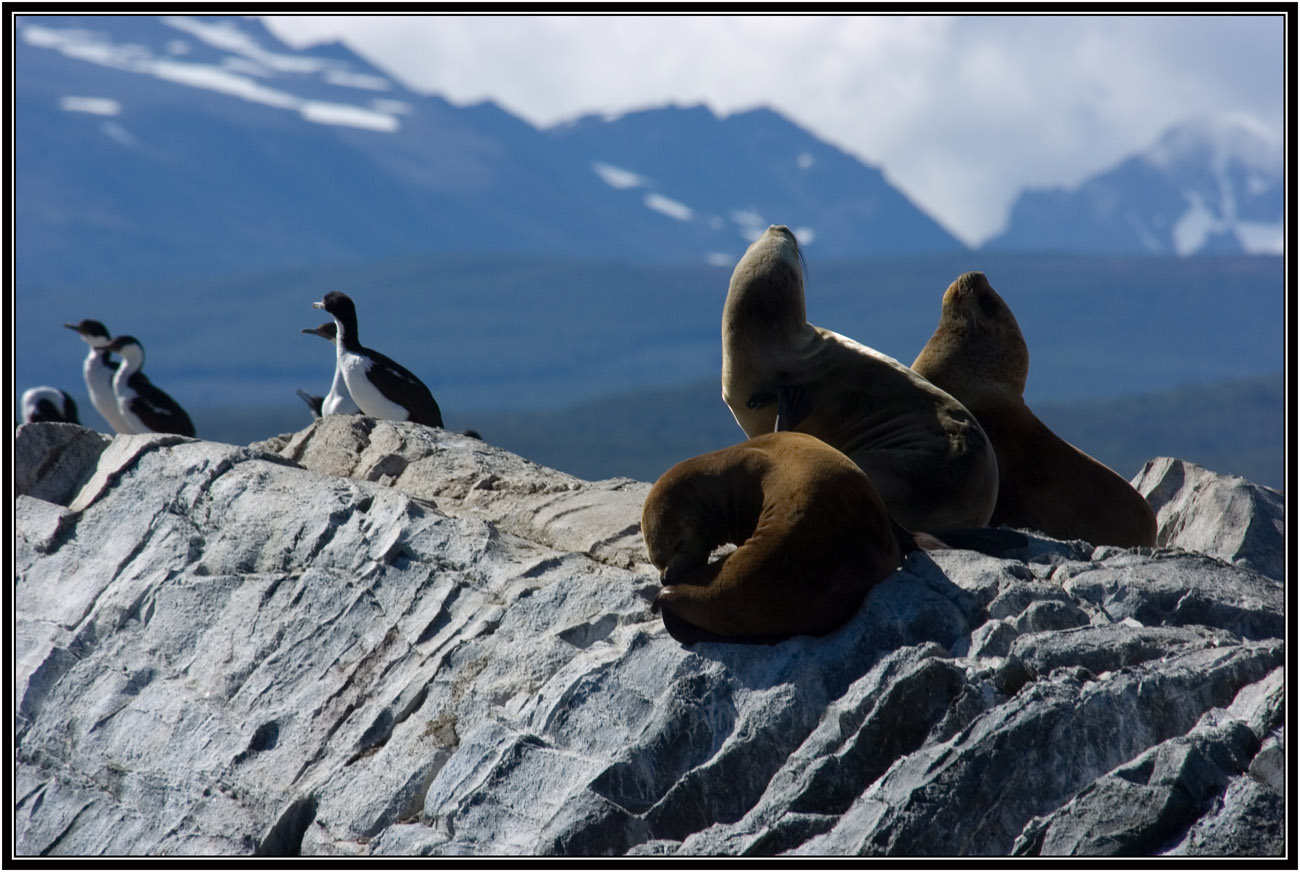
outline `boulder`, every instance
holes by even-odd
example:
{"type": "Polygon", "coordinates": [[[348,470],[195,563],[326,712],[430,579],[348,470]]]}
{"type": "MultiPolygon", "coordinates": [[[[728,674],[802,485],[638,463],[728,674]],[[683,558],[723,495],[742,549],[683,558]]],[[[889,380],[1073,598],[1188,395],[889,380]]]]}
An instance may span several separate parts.
{"type": "Polygon", "coordinates": [[[1162,548],[1125,550],[1023,535],[995,554],[957,548],[912,554],[835,633],[765,645],[674,642],[649,606],[659,581],[645,554],[638,523],[648,484],[624,479],[588,483],[453,432],[356,416],[327,416],[300,432],[242,447],[156,434],[103,438],[66,424],[26,424],[15,436],[15,844],[18,855],[735,855],[1280,854],[1284,844],[1284,516],[1271,491],[1206,472],[1186,498],[1161,495],[1162,548]],[[1237,493],[1235,515],[1223,515],[1222,490],[1237,493]]]}
{"type": "Polygon", "coordinates": [[[1285,500],[1280,492],[1250,482],[1239,476],[1217,474],[1193,463],[1168,457],[1160,457],[1147,462],[1132,483],[1157,512],[1157,544],[1203,553],[1248,568],[1279,581],[1286,579],[1285,551],[1275,546],[1285,535],[1285,500]]]}

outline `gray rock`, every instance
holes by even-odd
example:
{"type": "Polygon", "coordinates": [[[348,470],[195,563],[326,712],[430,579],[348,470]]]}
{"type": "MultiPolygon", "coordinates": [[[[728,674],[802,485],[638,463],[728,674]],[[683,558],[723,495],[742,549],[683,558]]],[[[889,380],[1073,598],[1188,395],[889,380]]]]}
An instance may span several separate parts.
{"type": "MultiPolygon", "coordinates": [[[[165,435],[101,437],[68,425],[38,424],[19,429],[15,508],[15,845],[20,855],[923,854],[1094,853],[1275,854],[1283,843],[1283,583],[1258,568],[1283,542],[1266,500],[1221,521],[1255,529],[1238,555],[1191,553],[1188,539],[1130,552],[1028,536],[996,557],[962,549],[912,554],[835,633],[765,645],[674,642],[648,605],[659,585],[637,525],[648,484],[622,479],[588,483],[451,432],[354,416],[327,416],[303,431],[243,448],[165,435]]],[[[1179,508],[1181,531],[1213,526],[1204,496],[1179,508]]],[[[1211,475],[1199,487],[1202,495],[1223,484],[1211,475]]]]}
{"type": "Polygon", "coordinates": [[[50,422],[42,426],[20,425],[14,437],[15,490],[17,495],[26,495],[57,504],[66,504],[83,483],[82,477],[94,470],[97,457],[111,443],[109,437],[74,424],[50,422]]]}
{"type": "MultiPolygon", "coordinates": [[[[1274,804],[1280,810],[1282,797],[1266,785],[1239,777],[1259,758],[1260,738],[1250,725],[1232,714],[1253,711],[1253,705],[1233,705],[1227,710],[1211,709],[1189,732],[1163,742],[1093,782],[1062,807],[1046,817],[1031,821],[1017,842],[1014,853],[1052,855],[1146,855],[1156,853],[1217,852],[1278,854],[1284,838],[1281,816],[1269,813],[1274,804]]],[[[1281,671],[1276,670],[1259,684],[1280,687],[1281,671]]],[[[1252,685],[1238,694],[1258,697],[1252,685]]]]}
{"type": "Polygon", "coordinates": [[[1200,552],[1253,570],[1276,580],[1285,580],[1286,556],[1283,547],[1285,523],[1285,501],[1281,492],[1254,484],[1239,476],[1219,475],[1193,463],[1163,456],[1148,462],[1133,480],[1132,485],[1146,497],[1158,514],[1157,544],[1200,552]]]}

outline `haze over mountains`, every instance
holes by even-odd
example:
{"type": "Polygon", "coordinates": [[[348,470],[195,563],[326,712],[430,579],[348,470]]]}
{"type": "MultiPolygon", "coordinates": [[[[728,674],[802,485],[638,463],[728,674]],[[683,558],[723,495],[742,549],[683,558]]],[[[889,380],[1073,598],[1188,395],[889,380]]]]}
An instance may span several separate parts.
{"type": "MultiPolygon", "coordinates": [[[[889,183],[888,176],[764,107],[722,117],[701,106],[669,106],[538,129],[489,102],[464,107],[413,92],[339,43],[292,50],[252,18],[22,15],[15,40],[16,377],[18,385],[54,384],[82,399],[79,365],[85,349],[61,324],[90,316],[144,340],[150,375],[203,421],[205,409],[298,409],[294,388],[324,393],[333,361],[328,345],[297,332],[321,320],[309,304],[334,288],[357,299],[364,340],[407,365],[430,383],[452,427],[474,426],[474,413],[492,410],[554,410],[624,392],[691,384],[717,375],[718,320],[730,270],[750,240],[770,223],[788,223],[801,238],[809,267],[809,317],[908,362],[933,329],[943,288],[962,271],[982,268],[1016,311],[1034,355],[1029,390],[1039,400],[1097,399],[1278,372],[1283,366],[1282,151],[1260,132],[1237,122],[1197,121],[1169,132],[1153,147],[1069,191],[1026,191],[1002,234],[973,252],[889,183]]],[[[86,401],[87,424],[102,427],[86,401]]]]}

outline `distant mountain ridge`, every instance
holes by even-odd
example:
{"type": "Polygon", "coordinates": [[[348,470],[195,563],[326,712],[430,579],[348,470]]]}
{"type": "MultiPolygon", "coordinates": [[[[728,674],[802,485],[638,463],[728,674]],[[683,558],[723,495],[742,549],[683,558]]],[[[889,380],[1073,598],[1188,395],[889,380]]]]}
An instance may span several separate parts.
{"type": "Polygon", "coordinates": [[[413,92],[337,42],[297,52],[277,40],[257,19],[171,16],[19,16],[15,46],[17,273],[20,283],[105,282],[232,273],[443,252],[541,254],[638,263],[734,263],[752,237],[770,222],[797,224],[820,257],[849,257],[887,251],[961,251],[965,247],[870,168],[766,108],[720,119],[703,107],[669,107],[606,121],[590,118],[543,132],[489,102],[465,107],[413,92]]]}
{"type": "Polygon", "coordinates": [[[986,251],[1010,250],[1172,255],[1181,256],[1244,253],[1280,254],[1283,250],[1284,175],[1282,142],[1269,131],[1245,119],[1228,117],[1190,121],[1167,130],[1150,148],[1091,178],[1073,189],[1025,190],[1013,204],[1007,230],[983,244],[986,251]]]}
{"type": "MultiPolygon", "coordinates": [[[[488,101],[463,107],[410,89],[339,41],[296,50],[280,42],[257,18],[212,16],[18,16],[14,46],[16,276],[20,286],[204,277],[441,253],[526,254],[641,264],[734,264],[749,241],[770,223],[789,224],[818,261],[961,252],[969,249],[889,183],[885,174],[764,107],[720,117],[704,106],[667,106],[537,128],[488,101]]],[[[1242,125],[1203,122],[1174,129],[1149,150],[1071,190],[1026,191],[1016,203],[1007,230],[983,249],[1126,254],[1278,253],[1281,245],[1282,171],[1281,147],[1242,125]]]]}
{"type": "MultiPolygon", "coordinates": [[[[597,157],[596,170],[630,200],[638,199],[681,220],[719,230],[731,227],[746,239],[754,239],[771,223],[783,223],[794,229],[801,243],[823,256],[854,257],[964,250],[965,246],[888,184],[880,170],[818,140],[770,109],[759,108],[718,119],[706,106],[633,111],[612,119],[592,114],[547,131],[579,153],[597,157]]],[[[712,253],[711,262],[733,266],[739,252],[728,248],[712,253]]]]}

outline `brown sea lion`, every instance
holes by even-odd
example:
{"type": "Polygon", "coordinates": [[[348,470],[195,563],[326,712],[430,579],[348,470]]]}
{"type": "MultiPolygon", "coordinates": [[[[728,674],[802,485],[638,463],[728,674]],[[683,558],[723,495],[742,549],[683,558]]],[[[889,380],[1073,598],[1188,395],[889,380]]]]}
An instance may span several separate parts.
{"type": "Polygon", "coordinates": [[[961,401],[978,419],[995,447],[1000,471],[1000,488],[990,524],[1033,529],[1061,539],[1082,539],[1094,545],[1154,546],[1157,528],[1155,513],[1145,499],[1116,472],[1054,434],[1023,402],[1030,355],[1014,314],[979,271],[960,275],[945,291],[938,328],[911,366],[914,370],[961,401]]]}
{"type": "Polygon", "coordinates": [[[812,434],[847,455],[868,475],[894,519],[911,531],[931,531],[987,524],[996,500],[998,479],[995,455],[976,418],[961,403],[892,358],[806,320],[802,266],[797,241],[787,227],[773,225],[749,248],[733,271],[722,319],[722,393],[738,424],[751,437],[779,429],[812,434]]]}
{"type": "Polygon", "coordinates": [[[668,470],[652,487],[643,505],[642,530],[651,561],[661,570],[664,585],[655,601],[673,635],[686,643],[711,636],[674,631],[670,615],[719,638],[768,641],[795,634],[823,634],[838,628],[854,614],[869,589],[900,566],[902,552],[916,547],[892,521],[871,481],[849,458],[814,437],[802,433],[780,432],[761,435],[742,443],[682,461],[668,470]],[[740,545],[733,553],[709,563],[710,552],[726,542],[740,545]]]}

